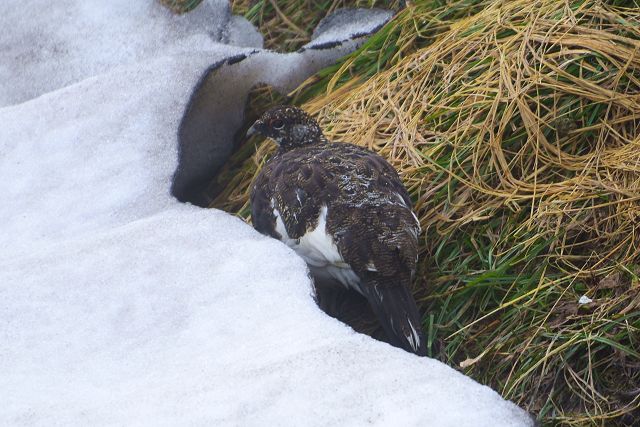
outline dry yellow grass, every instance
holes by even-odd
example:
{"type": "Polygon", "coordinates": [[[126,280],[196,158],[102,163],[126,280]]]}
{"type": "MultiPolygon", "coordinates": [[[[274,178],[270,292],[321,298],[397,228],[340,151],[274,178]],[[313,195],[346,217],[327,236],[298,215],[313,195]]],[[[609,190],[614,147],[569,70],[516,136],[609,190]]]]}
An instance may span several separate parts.
{"type": "Polygon", "coordinates": [[[309,41],[313,30],[321,19],[340,8],[351,7],[363,7],[367,8],[378,7],[397,10],[400,0],[391,0],[387,1],[381,0],[232,0],[232,6],[234,13],[243,15],[253,23],[263,35],[265,40],[265,48],[286,52],[292,51],[297,49],[309,41]]]}
{"type": "MultiPolygon", "coordinates": [[[[382,154],[397,168],[411,193],[423,227],[421,276],[416,284],[425,314],[425,329],[430,340],[441,345],[433,355],[456,366],[550,422],[576,425],[638,422],[640,415],[640,134],[640,13],[637,8],[621,8],[599,1],[524,0],[505,1],[474,1],[467,16],[447,20],[433,2],[421,2],[405,11],[370,48],[387,53],[391,35],[395,51],[368,80],[361,77],[364,51],[351,57],[304,107],[318,118],[329,139],[360,144],[382,154]],[[584,294],[594,301],[580,306],[577,299],[584,294]]],[[[247,216],[247,196],[253,177],[273,149],[271,144],[262,144],[217,200],[216,206],[247,216]]],[[[300,91],[319,91],[316,81],[300,91]]]]}
{"type": "Polygon", "coordinates": [[[175,13],[179,14],[188,12],[192,10],[200,4],[203,0],[159,0],[160,3],[165,6],[171,10],[175,13]]]}
{"type": "MultiPolygon", "coordinates": [[[[257,27],[264,38],[264,48],[287,52],[295,50],[310,41],[313,30],[321,19],[339,9],[347,7],[361,7],[368,8],[377,7],[397,10],[402,2],[401,0],[392,0],[388,1],[380,0],[231,0],[231,7],[234,14],[244,16],[257,27]]],[[[178,14],[188,12],[196,8],[203,0],[159,0],[161,4],[178,14]]]]}

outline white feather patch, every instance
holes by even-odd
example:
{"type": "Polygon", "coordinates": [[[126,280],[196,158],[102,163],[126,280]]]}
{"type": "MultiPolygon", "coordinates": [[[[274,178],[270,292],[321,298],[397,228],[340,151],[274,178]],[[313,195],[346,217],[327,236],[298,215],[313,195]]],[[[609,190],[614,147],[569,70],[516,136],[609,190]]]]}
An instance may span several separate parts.
{"type": "Polygon", "coordinates": [[[403,206],[408,207],[407,204],[404,199],[399,193],[395,193],[396,197],[398,198],[400,202],[403,206]]]}
{"type": "Polygon", "coordinates": [[[406,337],[414,351],[417,351],[420,345],[420,340],[419,335],[416,330],[411,321],[409,320],[408,322],[411,328],[411,333],[407,336],[406,337]]]}
{"type": "Polygon", "coordinates": [[[319,213],[317,226],[312,230],[308,232],[298,239],[291,239],[286,230],[285,225],[278,210],[275,207],[275,202],[272,198],[271,203],[276,221],[276,230],[281,237],[281,240],[295,251],[298,255],[302,257],[312,269],[314,273],[318,273],[325,277],[333,278],[347,287],[351,287],[359,291],[360,280],[350,267],[344,260],[340,254],[332,236],[326,231],[326,225],[328,210],[326,205],[322,206],[319,213]]]}
{"type": "Polygon", "coordinates": [[[309,264],[316,266],[332,265],[341,266],[346,266],[331,235],[326,231],[327,206],[322,206],[319,213],[318,219],[318,223],[315,229],[307,233],[300,238],[299,246],[300,254],[306,259],[309,264]]]}

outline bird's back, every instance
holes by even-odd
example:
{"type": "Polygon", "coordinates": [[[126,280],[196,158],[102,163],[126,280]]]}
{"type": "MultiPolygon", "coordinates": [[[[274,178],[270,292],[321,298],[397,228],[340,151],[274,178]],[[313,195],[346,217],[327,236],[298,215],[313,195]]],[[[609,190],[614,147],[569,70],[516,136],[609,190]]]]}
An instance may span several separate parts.
{"type": "Polygon", "coordinates": [[[411,230],[418,227],[417,221],[411,212],[411,201],[407,192],[393,167],[377,154],[352,144],[332,143],[295,149],[275,156],[267,163],[255,180],[251,198],[254,224],[259,231],[278,237],[274,232],[276,223],[272,213],[275,207],[280,214],[290,238],[299,239],[312,227],[316,225],[321,208],[325,205],[330,212],[327,219],[329,228],[333,233],[344,234],[346,227],[362,228],[366,226],[379,228],[386,233],[403,230],[408,226],[411,230]]]}

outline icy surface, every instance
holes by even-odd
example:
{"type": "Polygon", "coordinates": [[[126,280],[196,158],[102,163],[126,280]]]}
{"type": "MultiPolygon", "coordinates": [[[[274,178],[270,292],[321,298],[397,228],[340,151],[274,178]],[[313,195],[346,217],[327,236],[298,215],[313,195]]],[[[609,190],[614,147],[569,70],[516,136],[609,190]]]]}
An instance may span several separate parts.
{"type": "Polygon", "coordinates": [[[0,106],[24,101],[47,92],[104,72],[117,65],[133,63],[146,59],[181,51],[196,51],[209,48],[216,42],[225,41],[225,29],[230,16],[228,4],[223,0],[211,0],[202,5],[197,13],[177,17],[172,15],[156,1],[135,0],[111,0],[107,1],[87,0],[3,0],[0,4],[0,20],[3,30],[0,39],[0,106]]]}
{"type": "Polygon", "coordinates": [[[198,9],[192,18],[174,18],[149,3],[98,0],[43,2],[11,0],[0,5],[2,28],[0,96],[8,105],[0,109],[0,403],[0,425],[361,425],[516,426],[532,424],[525,413],[493,392],[439,362],[413,355],[363,336],[321,312],[313,302],[305,265],[286,246],[256,233],[251,227],[225,213],[178,203],[168,192],[177,161],[177,129],[194,85],[212,63],[249,50],[210,42],[215,29],[233,39],[228,23],[208,26],[207,9],[198,9]],[[145,36],[151,30],[167,35],[189,19],[202,20],[205,30],[184,26],[184,39],[165,37],[166,45],[145,36]],[[58,56],[47,51],[49,31],[56,27],[75,48],[58,56]],[[86,38],[95,37],[112,55],[90,62],[101,54],[86,38]],[[78,5],[91,20],[69,23],[78,5]],[[116,35],[126,29],[134,46],[116,35]],[[15,42],[30,32],[36,32],[23,44],[15,42]],[[121,19],[132,24],[126,28],[115,27],[121,19]],[[49,63],[50,72],[30,56],[49,63]],[[121,18],[125,10],[137,19],[121,18]],[[120,49],[138,53],[120,56],[120,49]],[[114,40],[99,34],[112,31],[114,40]]]}
{"type": "Polygon", "coordinates": [[[358,35],[369,34],[377,30],[381,23],[391,18],[392,12],[380,9],[342,9],[327,17],[320,21],[313,33],[311,42],[304,47],[307,48],[316,48],[325,44],[332,44],[336,42],[345,41],[360,36],[358,35]]]}

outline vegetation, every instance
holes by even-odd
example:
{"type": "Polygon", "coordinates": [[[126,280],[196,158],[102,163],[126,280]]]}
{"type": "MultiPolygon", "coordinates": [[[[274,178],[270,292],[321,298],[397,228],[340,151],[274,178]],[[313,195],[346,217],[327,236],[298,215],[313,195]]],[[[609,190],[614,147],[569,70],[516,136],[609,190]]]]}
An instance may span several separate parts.
{"type": "MultiPolygon", "coordinates": [[[[433,346],[433,355],[493,388],[549,423],[568,425],[631,425],[640,419],[640,135],[640,11],[634,1],[556,0],[459,0],[414,2],[354,54],[310,80],[295,93],[295,101],[317,116],[330,139],[356,142],[380,153],[395,165],[410,190],[423,227],[421,274],[416,286],[424,315],[424,328],[433,346]]],[[[248,192],[251,180],[272,149],[272,144],[260,144],[251,157],[252,149],[233,159],[241,170],[227,175],[228,185],[215,205],[248,218],[248,192]]]]}
{"type": "Polygon", "coordinates": [[[188,12],[192,10],[200,4],[203,0],[159,0],[161,4],[165,5],[167,7],[176,13],[184,13],[188,12]]]}
{"type": "Polygon", "coordinates": [[[232,0],[232,8],[236,14],[244,15],[248,20],[258,27],[265,38],[265,48],[286,52],[294,51],[309,41],[313,30],[321,19],[340,8],[349,7],[364,7],[368,8],[379,7],[397,10],[401,1],[397,0],[386,1],[382,0],[239,0],[232,0]]]}
{"type": "MultiPolygon", "coordinates": [[[[312,32],[321,19],[340,8],[349,7],[362,7],[369,8],[378,7],[395,10],[399,9],[400,5],[405,3],[401,0],[262,0],[230,0],[231,6],[234,14],[242,15],[258,28],[265,40],[265,48],[286,52],[294,51],[310,40],[312,32]]],[[[202,2],[202,0],[160,0],[160,2],[176,13],[184,13],[192,10],[202,2]]]]}

